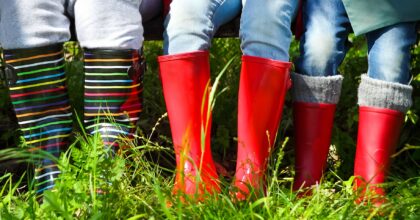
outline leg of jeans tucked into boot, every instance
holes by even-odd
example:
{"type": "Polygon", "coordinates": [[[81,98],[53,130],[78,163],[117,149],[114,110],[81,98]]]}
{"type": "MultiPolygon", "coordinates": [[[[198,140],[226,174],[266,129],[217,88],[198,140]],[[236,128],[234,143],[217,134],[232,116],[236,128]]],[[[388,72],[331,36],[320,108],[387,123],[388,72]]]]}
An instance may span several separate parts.
{"type": "Polygon", "coordinates": [[[270,154],[274,143],[281,117],[285,95],[290,84],[290,66],[288,53],[292,35],[290,28],[292,20],[298,5],[298,1],[286,0],[273,1],[243,0],[240,35],[241,41],[241,47],[243,52],[238,101],[238,150],[236,166],[236,172],[233,183],[234,194],[238,200],[244,200],[251,196],[260,196],[265,193],[265,183],[266,171],[270,154]],[[258,14],[263,16],[254,16],[258,14]]]}
{"type": "MultiPolygon", "coordinates": [[[[44,150],[56,157],[59,157],[61,151],[66,149],[72,128],[71,111],[65,83],[66,78],[64,70],[64,59],[62,45],[56,45],[29,49],[6,50],[4,53],[6,64],[6,71],[12,103],[26,143],[31,149],[31,151],[40,150],[44,150]]],[[[42,193],[43,191],[54,187],[54,181],[60,172],[55,162],[49,158],[44,158],[36,164],[35,176],[37,193],[42,193]]]]}
{"type": "Polygon", "coordinates": [[[132,140],[135,130],[137,121],[142,110],[142,105],[141,100],[143,71],[142,66],[142,58],[137,50],[118,50],[96,49],[86,49],[84,54],[85,58],[85,94],[84,121],[86,125],[86,129],[89,134],[94,134],[99,133],[105,145],[117,147],[123,140],[132,140]]]}
{"type": "Polygon", "coordinates": [[[297,190],[302,187],[308,187],[320,182],[323,173],[327,159],[333,125],[333,121],[336,105],[338,103],[341,91],[341,86],[343,77],[339,75],[333,76],[308,76],[292,73],[293,87],[293,99],[295,139],[295,171],[296,171],[293,189],[297,190]]]}
{"type": "Polygon", "coordinates": [[[382,197],[385,193],[384,189],[379,185],[385,182],[390,162],[390,156],[394,153],[397,146],[400,133],[403,125],[404,115],[411,105],[412,87],[408,85],[383,81],[370,78],[366,75],[362,75],[362,80],[358,90],[359,118],[359,123],[357,145],[355,162],[354,167],[355,185],[357,190],[361,190],[361,196],[359,202],[364,198],[374,198],[370,201],[377,205],[384,203],[384,198],[382,197]]]}

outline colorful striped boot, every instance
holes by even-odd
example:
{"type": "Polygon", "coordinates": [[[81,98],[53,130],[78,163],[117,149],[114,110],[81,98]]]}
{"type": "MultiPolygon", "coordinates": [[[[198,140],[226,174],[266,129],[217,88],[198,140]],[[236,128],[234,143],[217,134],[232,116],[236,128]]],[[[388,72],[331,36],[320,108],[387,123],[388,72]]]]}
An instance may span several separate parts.
{"type": "Polygon", "coordinates": [[[113,150],[121,144],[133,139],[139,115],[142,110],[142,94],[143,60],[138,50],[122,50],[100,49],[85,49],[84,55],[85,67],[85,81],[84,120],[87,132],[92,135],[99,134],[103,142],[106,147],[113,147],[113,150]]]}
{"type": "MultiPolygon", "coordinates": [[[[64,70],[64,58],[62,45],[57,45],[28,49],[5,50],[4,53],[6,66],[4,74],[8,84],[11,100],[26,144],[32,151],[43,150],[58,158],[61,151],[66,149],[69,143],[68,140],[72,129],[71,110],[65,84],[66,78],[64,70]]],[[[36,159],[35,180],[36,193],[40,194],[46,190],[54,187],[54,183],[60,172],[56,163],[50,157],[46,157],[40,160],[36,159]]]]}

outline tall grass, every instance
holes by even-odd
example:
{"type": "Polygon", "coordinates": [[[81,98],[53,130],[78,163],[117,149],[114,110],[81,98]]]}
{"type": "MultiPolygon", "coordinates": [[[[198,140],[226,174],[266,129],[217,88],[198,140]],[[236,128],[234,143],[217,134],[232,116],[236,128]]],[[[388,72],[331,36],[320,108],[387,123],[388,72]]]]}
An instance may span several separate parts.
{"type": "MultiPolygon", "coordinates": [[[[267,193],[266,197],[240,202],[236,202],[231,199],[229,191],[229,181],[222,181],[223,193],[210,197],[204,202],[196,202],[192,201],[180,202],[180,198],[171,194],[173,179],[173,173],[167,175],[168,170],[147,159],[147,154],[152,152],[166,155],[172,153],[170,149],[148,142],[144,145],[132,146],[111,157],[108,152],[100,143],[99,137],[88,137],[79,135],[71,146],[57,161],[62,172],[54,190],[45,192],[42,203],[38,203],[33,190],[25,191],[20,191],[22,180],[27,177],[23,175],[19,181],[13,182],[10,174],[6,174],[0,178],[0,196],[2,200],[0,204],[0,216],[5,219],[140,219],[148,218],[165,219],[191,218],[192,219],[240,219],[244,218],[261,219],[293,219],[297,218],[312,219],[392,218],[397,219],[404,218],[415,219],[420,217],[420,177],[415,177],[404,181],[400,180],[393,180],[386,187],[390,192],[388,203],[379,208],[367,204],[356,205],[354,201],[356,197],[353,192],[351,180],[341,180],[334,182],[324,182],[313,189],[313,194],[307,197],[299,198],[290,188],[291,178],[279,178],[280,167],[284,157],[284,147],[287,143],[288,138],[274,154],[270,164],[268,181],[267,193]],[[99,194],[97,189],[101,189],[105,193],[99,194]]],[[[12,153],[17,158],[30,158],[27,152],[17,150],[13,152],[0,152],[6,156],[12,153]]]]}

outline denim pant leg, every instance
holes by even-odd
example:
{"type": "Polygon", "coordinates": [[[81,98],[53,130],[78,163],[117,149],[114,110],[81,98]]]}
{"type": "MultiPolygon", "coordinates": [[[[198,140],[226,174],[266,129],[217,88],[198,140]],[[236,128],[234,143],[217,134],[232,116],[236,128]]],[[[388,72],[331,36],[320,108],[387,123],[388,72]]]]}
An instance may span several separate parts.
{"type": "Polygon", "coordinates": [[[401,23],[383,28],[367,33],[366,35],[368,43],[368,76],[371,78],[395,83],[408,84],[411,78],[410,69],[410,49],[416,42],[416,26],[415,22],[409,22],[405,23],[401,23]]]}
{"type": "Polygon", "coordinates": [[[346,45],[348,34],[350,30],[350,24],[343,4],[341,0],[311,0],[309,1],[304,1],[303,10],[303,15],[304,31],[300,43],[300,49],[301,55],[297,61],[297,71],[301,74],[309,76],[332,76],[338,74],[338,67],[342,62],[348,49],[346,45]]]}
{"type": "Polygon", "coordinates": [[[140,13],[140,6],[141,0],[76,0],[74,6],[74,12],[77,36],[82,47],[93,48],[122,49],[139,49],[143,42],[143,34],[142,21],[140,13]]]}
{"type": "Polygon", "coordinates": [[[294,0],[243,0],[243,7],[241,19],[240,36],[242,42],[241,45],[242,50],[245,55],[255,56],[284,61],[289,61],[289,49],[292,37],[291,27],[291,23],[298,6],[298,1],[294,0]]]}
{"type": "Polygon", "coordinates": [[[165,20],[164,45],[164,54],[173,54],[190,52],[200,50],[208,50],[213,36],[218,27],[232,19],[240,12],[241,4],[240,0],[173,0],[171,4],[171,9],[165,20]]]}
{"type": "Polygon", "coordinates": [[[70,23],[68,19],[65,15],[65,0],[58,0],[54,1],[48,0],[24,0],[14,1],[2,0],[0,3],[0,43],[4,49],[20,49],[44,46],[67,41],[70,39],[70,34],[69,27],[70,23]]]}

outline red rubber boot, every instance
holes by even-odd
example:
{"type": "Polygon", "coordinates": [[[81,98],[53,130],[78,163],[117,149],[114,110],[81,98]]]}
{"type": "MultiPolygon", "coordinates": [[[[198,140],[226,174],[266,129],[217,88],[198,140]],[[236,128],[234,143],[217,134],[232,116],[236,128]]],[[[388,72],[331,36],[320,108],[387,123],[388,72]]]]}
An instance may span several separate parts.
{"type": "Polygon", "coordinates": [[[326,163],[331,139],[331,135],[333,126],[333,122],[336,105],[334,104],[320,103],[313,103],[295,102],[294,107],[295,144],[295,169],[296,173],[293,186],[293,190],[297,190],[301,188],[309,187],[319,182],[322,176],[326,163]]]}
{"type": "Polygon", "coordinates": [[[234,185],[237,191],[235,193],[237,199],[242,200],[246,199],[249,195],[252,188],[256,193],[264,191],[265,173],[267,165],[267,161],[274,142],[281,117],[285,97],[287,90],[290,85],[290,80],[289,71],[292,63],[249,56],[243,56],[239,91],[238,112],[238,152],[234,185]]]}
{"type": "Polygon", "coordinates": [[[209,54],[205,51],[193,52],[173,55],[161,56],[158,58],[160,69],[160,74],[172,135],[176,157],[177,168],[174,188],[173,192],[183,194],[201,199],[203,194],[208,193],[214,193],[220,191],[216,169],[212,157],[210,146],[211,119],[209,113],[207,112],[208,92],[210,84],[210,77],[209,54]],[[202,138],[202,132],[205,137],[202,138]]]}
{"type": "Polygon", "coordinates": [[[361,202],[365,197],[377,206],[381,205],[385,200],[384,196],[385,192],[383,188],[377,185],[385,182],[385,180],[390,163],[390,157],[395,151],[403,124],[404,118],[404,113],[395,110],[380,108],[361,106],[359,108],[359,118],[358,137],[354,170],[355,182],[355,189],[360,191],[361,195],[357,202],[361,202]]]}

